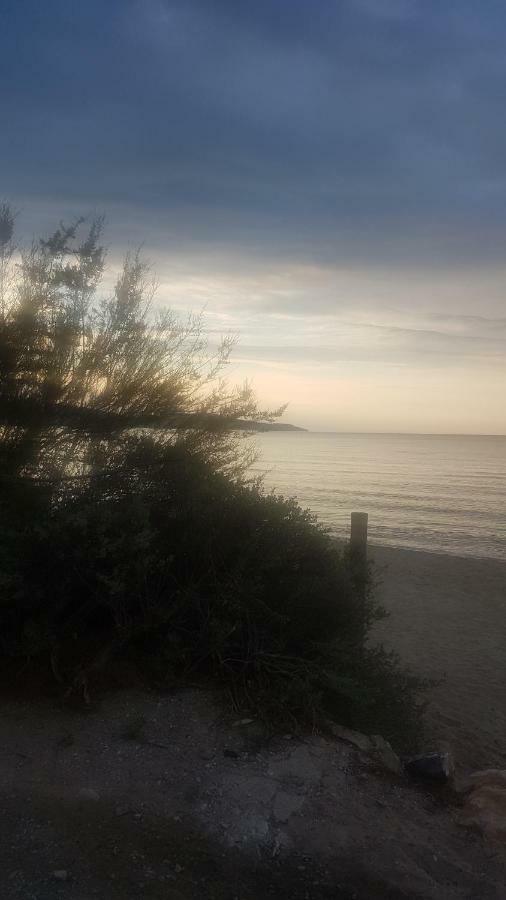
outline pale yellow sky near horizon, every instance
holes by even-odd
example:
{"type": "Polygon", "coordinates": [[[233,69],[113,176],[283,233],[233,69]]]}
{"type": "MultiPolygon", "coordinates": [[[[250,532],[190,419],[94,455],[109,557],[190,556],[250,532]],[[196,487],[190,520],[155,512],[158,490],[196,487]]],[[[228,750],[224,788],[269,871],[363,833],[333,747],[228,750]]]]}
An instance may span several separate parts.
{"type": "MultiPolygon", "coordinates": [[[[323,264],[274,253],[269,256],[239,247],[189,241],[174,246],[173,236],[144,223],[140,233],[146,236],[141,249],[157,281],[156,304],[172,307],[181,314],[202,312],[211,343],[221,334],[237,335],[237,343],[225,376],[232,381],[250,380],[263,407],[289,406],[282,420],[316,431],[506,434],[506,268],[497,264],[440,266],[412,265],[323,264]]],[[[123,233],[117,221],[107,232],[111,239],[103,290],[110,291],[120,269],[123,250],[138,248],[138,226],[123,233]]],[[[54,223],[46,214],[34,233],[47,231],[54,223]]]]}
{"type": "Polygon", "coordinates": [[[485,269],[427,271],[333,267],[237,258],[160,257],[152,261],[159,278],[158,301],[180,310],[204,310],[204,320],[212,336],[230,331],[239,337],[227,375],[232,380],[250,379],[263,406],[289,405],[282,420],[314,430],[499,434],[506,434],[506,316],[501,315],[506,271],[485,269]]]}

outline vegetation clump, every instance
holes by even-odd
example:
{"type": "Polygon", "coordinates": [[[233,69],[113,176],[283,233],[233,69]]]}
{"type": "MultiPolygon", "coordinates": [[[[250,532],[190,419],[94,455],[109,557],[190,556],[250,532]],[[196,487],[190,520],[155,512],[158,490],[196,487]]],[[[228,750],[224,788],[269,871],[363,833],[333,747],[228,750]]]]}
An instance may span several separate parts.
{"type": "Polygon", "coordinates": [[[155,310],[147,268],[138,255],[128,256],[110,296],[98,297],[106,256],[101,243],[102,221],[95,221],[81,239],[82,221],[59,227],[52,236],[21,252],[13,246],[14,218],[6,205],[0,209],[0,514],[1,644],[5,672],[44,666],[69,697],[76,693],[88,701],[92,683],[117,658],[129,659],[158,686],[209,678],[229,688],[236,703],[279,725],[308,726],[328,718],[408,744],[416,733],[420,721],[419,684],[385,651],[367,648],[369,628],[383,613],[374,600],[371,580],[309,514],[292,501],[266,492],[249,474],[250,447],[237,422],[273,421],[280,412],[260,410],[248,385],[231,389],[221,377],[233,344],[228,338],[213,348],[206,342],[199,318],[182,322],[170,312],[155,310]]]}

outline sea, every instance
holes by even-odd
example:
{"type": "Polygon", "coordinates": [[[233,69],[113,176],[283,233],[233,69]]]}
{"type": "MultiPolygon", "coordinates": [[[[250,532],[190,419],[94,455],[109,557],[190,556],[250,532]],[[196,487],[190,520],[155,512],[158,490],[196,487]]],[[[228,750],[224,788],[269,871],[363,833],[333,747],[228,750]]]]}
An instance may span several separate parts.
{"type": "Polygon", "coordinates": [[[288,497],[295,497],[302,506],[311,510],[336,537],[345,539],[349,534],[351,511],[367,512],[369,516],[369,541],[375,544],[458,556],[506,559],[506,436],[486,436],[289,432],[272,431],[254,435],[259,457],[253,469],[263,474],[266,487],[288,497]]]}

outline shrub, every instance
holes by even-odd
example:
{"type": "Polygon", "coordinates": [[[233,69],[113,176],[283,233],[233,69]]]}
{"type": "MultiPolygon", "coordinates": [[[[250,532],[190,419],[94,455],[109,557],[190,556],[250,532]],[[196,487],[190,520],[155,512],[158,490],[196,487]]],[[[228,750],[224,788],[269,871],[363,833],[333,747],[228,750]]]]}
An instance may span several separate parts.
{"type": "Polygon", "coordinates": [[[127,656],[160,685],[186,679],[209,678],[228,686],[237,705],[246,705],[270,722],[309,725],[329,715],[360,728],[373,727],[394,738],[399,721],[407,735],[418,723],[417,685],[392,656],[366,649],[369,629],[382,612],[374,601],[370,578],[330,538],[312,517],[294,502],[267,493],[248,480],[249,455],[241,441],[238,420],[270,419],[277,414],[260,411],[248,386],[232,390],[219,377],[232,345],[224,340],[215,351],[207,347],[198,319],[182,324],[170,313],[153,314],[145,266],[136,255],[127,258],[111,297],[96,298],[104,266],[100,221],[79,241],[79,221],[22,253],[19,268],[14,268],[13,219],[7,207],[0,207],[0,472],[2,477],[0,552],[0,643],[4,664],[47,666],[69,695],[77,693],[87,699],[92,680],[113,656],[127,656]]]}
{"type": "Polygon", "coordinates": [[[380,731],[397,743],[416,732],[419,709],[415,698],[418,686],[390,655],[367,649],[366,640],[370,627],[383,613],[373,599],[370,579],[357,579],[352,562],[310,515],[291,500],[262,492],[259,487],[236,483],[210,469],[206,462],[174,446],[158,448],[141,438],[125,447],[124,470],[89,483],[84,490],[53,508],[45,528],[34,528],[25,540],[25,564],[16,607],[10,607],[10,627],[2,629],[11,655],[51,660],[55,675],[71,690],[86,690],[96,670],[115,654],[128,658],[158,686],[205,679],[228,686],[238,707],[247,707],[272,724],[292,728],[320,724],[327,716],[363,730],[380,731]]]}

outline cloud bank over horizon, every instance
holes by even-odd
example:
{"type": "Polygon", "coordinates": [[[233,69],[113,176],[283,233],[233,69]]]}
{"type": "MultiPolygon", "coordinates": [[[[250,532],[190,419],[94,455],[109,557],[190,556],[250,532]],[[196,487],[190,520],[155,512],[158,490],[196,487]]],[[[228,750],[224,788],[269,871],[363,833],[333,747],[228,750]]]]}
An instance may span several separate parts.
{"type": "Polygon", "coordinates": [[[7,0],[0,13],[3,135],[0,139],[0,193],[20,209],[19,226],[25,236],[48,231],[62,217],[105,212],[113,266],[125,248],[142,243],[160,280],[159,300],[182,310],[204,308],[211,333],[230,330],[242,336],[230,375],[251,377],[265,403],[291,402],[286,419],[320,429],[506,432],[503,397],[506,386],[506,122],[504,115],[506,8],[497,0],[482,5],[470,0],[327,0],[282,2],[237,0],[91,0],[84,6],[57,1],[7,0]]]}

